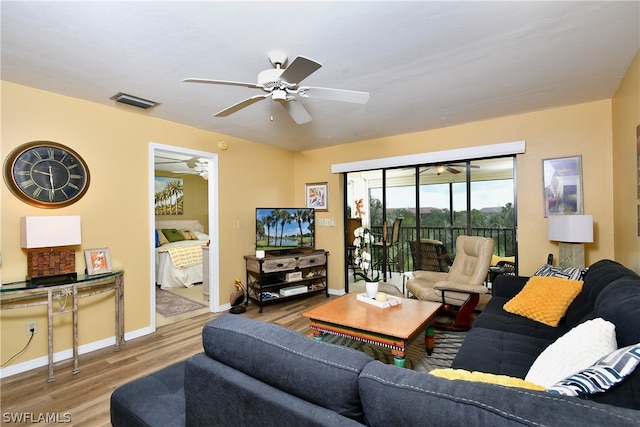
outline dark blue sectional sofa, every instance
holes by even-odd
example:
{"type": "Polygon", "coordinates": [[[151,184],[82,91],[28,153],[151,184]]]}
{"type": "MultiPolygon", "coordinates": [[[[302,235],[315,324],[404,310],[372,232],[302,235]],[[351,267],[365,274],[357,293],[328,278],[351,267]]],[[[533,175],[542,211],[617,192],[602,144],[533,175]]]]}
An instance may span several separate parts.
{"type": "MultiPolygon", "coordinates": [[[[359,425],[384,426],[512,426],[516,425],[539,426],[640,426],[640,411],[623,407],[625,398],[618,396],[601,402],[485,383],[450,380],[381,363],[358,351],[313,340],[279,326],[232,315],[225,315],[211,321],[203,329],[203,352],[148,376],[135,380],[116,389],[111,398],[111,419],[113,426],[344,426],[359,425]]],[[[573,325],[599,315],[616,324],[620,346],[640,339],[640,277],[613,261],[601,261],[591,267],[586,277],[583,293],[575,300],[562,324],[555,331],[527,322],[501,310],[502,305],[526,282],[525,278],[503,278],[496,280],[496,294],[469,333],[455,361],[457,368],[507,374],[523,378],[528,368],[545,346],[573,325]]],[[[623,383],[625,392],[637,399],[638,372],[629,383],[623,383]]]]}

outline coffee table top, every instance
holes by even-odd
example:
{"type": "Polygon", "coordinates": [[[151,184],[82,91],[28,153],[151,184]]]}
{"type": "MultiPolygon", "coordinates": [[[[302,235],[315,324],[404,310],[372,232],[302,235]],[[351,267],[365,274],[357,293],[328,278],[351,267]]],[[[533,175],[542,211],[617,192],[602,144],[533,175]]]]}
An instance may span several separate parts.
{"type": "Polygon", "coordinates": [[[313,308],[301,314],[311,320],[316,320],[397,337],[406,339],[410,339],[419,331],[427,326],[435,317],[441,307],[441,303],[404,298],[402,300],[402,304],[387,308],[382,308],[356,300],[357,292],[346,294],[327,303],[313,308]]]}

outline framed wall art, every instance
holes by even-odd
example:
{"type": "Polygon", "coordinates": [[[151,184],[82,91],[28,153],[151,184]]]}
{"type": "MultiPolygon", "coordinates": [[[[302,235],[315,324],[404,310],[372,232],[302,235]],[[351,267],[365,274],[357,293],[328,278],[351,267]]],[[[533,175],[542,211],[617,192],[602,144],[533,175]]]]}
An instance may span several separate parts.
{"type": "Polygon", "coordinates": [[[328,185],[327,181],[322,183],[309,183],[305,184],[305,192],[306,208],[313,208],[317,211],[328,211],[328,185]]]}
{"type": "Polygon", "coordinates": [[[154,196],[155,200],[155,215],[183,215],[184,211],[184,181],[182,178],[155,176],[154,182],[155,192],[154,196]]]}
{"type": "Polygon", "coordinates": [[[543,186],[544,208],[544,216],[552,215],[583,214],[583,197],[581,155],[548,159],[543,159],[543,186]]]}
{"type": "Polygon", "coordinates": [[[87,272],[88,275],[93,275],[107,273],[112,271],[112,268],[110,256],[108,248],[100,248],[96,249],[89,249],[85,250],[85,256],[87,272]]]}

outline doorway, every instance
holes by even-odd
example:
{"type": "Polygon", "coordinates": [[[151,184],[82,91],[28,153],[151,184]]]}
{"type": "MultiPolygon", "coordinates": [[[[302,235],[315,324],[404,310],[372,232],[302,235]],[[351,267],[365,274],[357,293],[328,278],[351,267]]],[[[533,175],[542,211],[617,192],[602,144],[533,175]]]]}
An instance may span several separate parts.
{"type": "MultiPolygon", "coordinates": [[[[206,180],[206,205],[204,214],[197,215],[207,231],[209,245],[209,249],[203,252],[203,265],[207,262],[208,268],[208,276],[202,278],[203,286],[208,286],[208,312],[220,312],[219,287],[218,193],[218,154],[189,149],[183,147],[171,146],[155,143],[150,143],[149,150],[149,228],[150,266],[150,321],[151,329],[155,331],[157,323],[156,302],[156,221],[156,206],[157,202],[155,194],[156,157],[160,156],[175,159],[171,172],[175,175],[188,174],[190,179],[199,174],[198,179],[206,180]],[[190,159],[198,159],[197,165],[191,164],[190,159]]],[[[185,216],[179,215],[180,219],[191,220],[185,216]]]]}

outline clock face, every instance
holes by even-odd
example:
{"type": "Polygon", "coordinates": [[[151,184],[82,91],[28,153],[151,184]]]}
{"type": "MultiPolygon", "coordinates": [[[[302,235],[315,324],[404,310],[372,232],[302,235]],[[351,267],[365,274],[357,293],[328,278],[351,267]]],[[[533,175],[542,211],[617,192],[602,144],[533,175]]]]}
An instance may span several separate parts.
{"type": "Polygon", "coordinates": [[[61,144],[47,141],[38,141],[25,144],[17,148],[7,157],[4,167],[4,178],[10,190],[19,198],[25,202],[41,208],[55,208],[67,206],[77,201],[84,195],[88,188],[90,180],[88,167],[82,158],[73,150],[61,144]]]}

